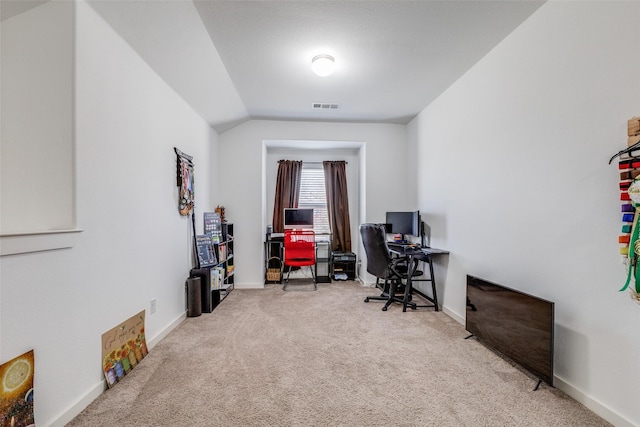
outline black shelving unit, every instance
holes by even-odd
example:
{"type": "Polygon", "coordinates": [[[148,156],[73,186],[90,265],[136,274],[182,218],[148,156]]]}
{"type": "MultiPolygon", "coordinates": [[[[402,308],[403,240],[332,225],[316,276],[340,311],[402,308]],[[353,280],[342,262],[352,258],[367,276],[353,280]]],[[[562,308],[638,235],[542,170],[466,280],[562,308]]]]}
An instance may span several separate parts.
{"type": "Polygon", "coordinates": [[[220,300],[222,301],[234,288],[235,271],[234,242],[234,227],[232,223],[222,222],[222,235],[226,249],[226,259],[220,263],[224,268],[224,276],[219,290],[220,294],[220,300]]]}
{"type": "Polygon", "coordinates": [[[341,280],[342,274],[346,274],[346,280],[355,280],[356,276],[356,257],[355,253],[349,252],[332,252],[331,261],[331,278],[334,280],[341,280]]]}
{"type": "Polygon", "coordinates": [[[265,284],[275,283],[282,284],[283,255],[284,237],[274,237],[270,234],[267,234],[265,241],[265,284]],[[277,278],[277,280],[272,280],[267,277],[268,268],[280,268],[280,273],[277,278]]]}
{"type": "Polygon", "coordinates": [[[315,274],[317,283],[331,283],[331,244],[330,240],[326,241],[316,241],[316,255],[315,274]]]}
{"type": "Polygon", "coordinates": [[[233,224],[227,223],[222,223],[222,236],[221,241],[213,244],[213,250],[215,254],[215,263],[211,265],[202,265],[198,268],[191,269],[190,274],[191,277],[200,277],[201,289],[201,301],[203,313],[211,313],[215,308],[234,288],[234,273],[235,275],[234,251],[233,224]]]}

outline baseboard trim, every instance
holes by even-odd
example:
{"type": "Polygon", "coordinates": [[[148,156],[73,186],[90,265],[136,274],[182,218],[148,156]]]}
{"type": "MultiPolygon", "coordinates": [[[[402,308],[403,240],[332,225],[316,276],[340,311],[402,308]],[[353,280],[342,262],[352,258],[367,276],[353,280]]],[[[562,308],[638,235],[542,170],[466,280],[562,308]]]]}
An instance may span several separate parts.
{"type": "MultiPolygon", "coordinates": [[[[617,427],[633,427],[636,425],[631,422],[596,400],[577,389],[561,378],[554,374],[554,386],[565,393],[578,402],[604,419],[617,427]]],[[[443,305],[442,311],[450,317],[459,322],[460,324],[465,325],[465,319],[443,305]]]]}
{"type": "Polygon", "coordinates": [[[185,311],[170,323],[156,335],[148,340],[147,341],[147,345],[149,349],[151,349],[164,338],[174,329],[185,320],[187,316],[187,312],[185,311]]]}
{"type": "MultiPolygon", "coordinates": [[[[52,427],[63,427],[78,415],[91,403],[107,389],[106,381],[103,379],[90,389],[74,404],[64,411],[49,425],[52,427]]],[[[147,340],[147,345],[150,350],[186,319],[187,315],[186,311],[185,311],[170,323],[151,339],[147,340]]],[[[43,425],[47,425],[46,421],[43,425]]]]}
{"type": "MultiPolygon", "coordinates": [[[[235,283],[234,286],[235,289],[263,289],[266,285],[263,283],[235,283]]],[[[274,285],[278,285],[277,283],[274,285]]],[[[273,282],[272,284],[269,285],[273,285],[273,282]]]]}
{"type": "Polygon", "coordinates": [[[441,311],[459,323],[463,325],[465,325],[465,319],[445,306],[441,306],[441,311]]]}
{"type": "Polygon", "coordinates": [[[554,374],[554,386],[556,387],[604,419],[617,427],[634,427],[635,424],[626,419],[609,408],[571,385],[554,374]]]}
{"type": "MultiPolygon", "coordinates": [[[[106,382],[104,380],[97,383],[95,386],[88,390],[86,394],[68,408],[49,425],[52,427],[63,427],[70,422],[86,408],[91,403],[107,389],[106,382]]],[[[43,425],[47,425],[46,421],[43,425]]]]}

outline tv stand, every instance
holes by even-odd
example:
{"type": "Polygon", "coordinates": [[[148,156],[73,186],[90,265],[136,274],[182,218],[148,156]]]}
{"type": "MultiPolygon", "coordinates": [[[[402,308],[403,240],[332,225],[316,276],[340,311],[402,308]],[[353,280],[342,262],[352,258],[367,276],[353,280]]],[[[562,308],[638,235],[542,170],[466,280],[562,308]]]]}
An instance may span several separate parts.
{"type": "Polygon", "coordinates": [[[356,276],[356,257],[355,253],[349,252],[331,252],[331,267],[332,273],[331,275],[334,280],[355,280],[356,276]]]}

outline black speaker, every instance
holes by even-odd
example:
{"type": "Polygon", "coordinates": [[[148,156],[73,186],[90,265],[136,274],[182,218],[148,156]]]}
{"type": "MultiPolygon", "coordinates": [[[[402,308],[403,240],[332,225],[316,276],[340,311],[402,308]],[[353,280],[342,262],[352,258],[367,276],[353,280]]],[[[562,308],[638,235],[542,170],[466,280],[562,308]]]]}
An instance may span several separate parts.
{"type": "Polygon", "coordinates": [[[203,313],[211,313],[220,302],[220,290],[211,290],[211,267],[204,267],[198,268],[191,269],[190,274],[191,277],[200,277],[201,301],[201,309],[203,313]]]}
{"type": "Polygon", "coordinates": [[[202,314],[201,287],[201,278],[196,276],[187,279],[186,283],[187,299],[187,317],[196,317],[202,314]]]}

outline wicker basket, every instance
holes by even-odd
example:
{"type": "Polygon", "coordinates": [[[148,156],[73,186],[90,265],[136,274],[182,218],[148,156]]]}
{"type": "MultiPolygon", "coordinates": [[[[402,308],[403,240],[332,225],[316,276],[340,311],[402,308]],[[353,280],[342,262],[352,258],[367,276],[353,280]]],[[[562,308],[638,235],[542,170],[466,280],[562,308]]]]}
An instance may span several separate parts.
{"type": "Polygon", "coordinates": [[[277,257],[273,257],[268,260],[267,264],[266,279],[267,281],[271,281],[280,282],[282,277],[282,264],[281,260],[277,257]]]}

